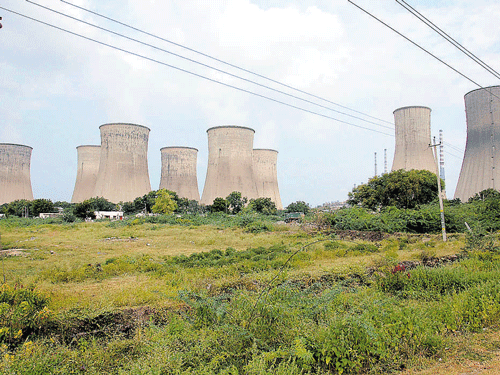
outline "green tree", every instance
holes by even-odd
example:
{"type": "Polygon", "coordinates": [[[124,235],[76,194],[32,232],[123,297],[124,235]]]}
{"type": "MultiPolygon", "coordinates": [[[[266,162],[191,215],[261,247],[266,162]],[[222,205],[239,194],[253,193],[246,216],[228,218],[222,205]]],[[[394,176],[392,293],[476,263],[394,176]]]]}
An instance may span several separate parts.
{"type": "MultiPolygon", "coordinates": [[[[406,171],[401,169],[381,176],[376,176],[369,180],[367,184],[363,184],[356,187],[349,194],[348,204],[352,206],[360,206],[374,210],[384,207],[394,206],[403,209],[414,208],[420,205],[429,203],[436,199],[438,190],[437,179],[435,174],[426,170],[414,170],[406,171]]],[[[444,189],[444,181],[441,182],[444,189]]]]}
{"type": "Polygon", "coordinates": [[[26,200],[16,200],[2,205],[3,209],[3,213],[7,216],[14,216],[23,217],[27,211],[30,215],[31,213],[31,202],[26,200]]]}
{"type": "Polygon", "coordinates": [[[166,189],[161,189],[156,192],[156,196],[155,203],[152,207],[152,212],[160,214],[172,214],[177,208],[177,204],[166,189]]]}
{"type": "Polygon", "coordinates": [[[484,201],[490,199],[500,199],[500,192],[492,188],[491,188],[480,191],[481,192],[477,193],[472,197],[470,197],[468,201],[469,203],[479,201],[484,201]]]}
{"type": "Polygon", "coordinates": [[[223,198],[218,197],[214,199],[213,203],[210,207],[210,212],[227,212],[228,208],[228,204],[227,200],[223,198]]]}
{"type": "Polygon", "coordinates": [[[92,206],[95,211],[115,211],[116,209],[116,204],[112,203],[108,200],[103,197],[93,197],[95,198],[91,198],[88,200],[92,206]]]}
{"type": "Polygon", "coordinates": [[[306,214],[310,211],[310,207],[309,204],[303,201],[297,201],[292,203],[291,203],[286,207],[285,211],[289,213],[294,212],[301,212],[305,214],[306,214]]]}
{"type": "Polygon", "coordinates": [[[242,196],[241,192],[234,191],[226,197],[226,201],[228,202],[229,210],[230,208],[232,214],[236,214],[240,212],[244,207],[248,200],[246,197],[242,197],[242,196]]]}
{"type": "Polygon", "coordinates": [[[84,220],[88,218],[92,219],[96,219],[95,210],[90,200],[86,200],[82,202],[75,204],[74,208],[73,209],[73,213],[76,217],[81,219],[84,220]]]}
{"type": "Polygon", "coordinates": [[[36,199],[30,202],[30,214],[35,217],[38,217],[40,213],[50,213],[54,211],[54,205],[52,201],[48,199],[36,199]]]}
{"type": "Polygon", "coordinates": [[[275,203],[270,199],[272,198],[259,198],[255,199],[251,199],[249,203],[249,208],[254,211],[258,213],[261,213],[267,215],[271,215],[276,214],[277,211],[275,203]]]}

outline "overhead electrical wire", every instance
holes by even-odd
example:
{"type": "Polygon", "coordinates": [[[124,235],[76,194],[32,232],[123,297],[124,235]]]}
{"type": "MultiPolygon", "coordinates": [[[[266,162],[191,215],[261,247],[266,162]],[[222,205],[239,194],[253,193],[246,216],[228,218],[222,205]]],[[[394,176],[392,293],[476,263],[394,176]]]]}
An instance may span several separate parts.
{"type": "Polygon", "coordinates": [[[218,72],[267,89],[278,93],[331,111],[340,114],[384,128],[393,130],[394,128],[358,117],[314,102],[310,100],[299,97],[257,82],[253,80],[245,78],[217,68],[193,59],[186,57],[165,49],[125,35],[91,23],[37,3],[30,0],[26,0],[27,2],[52,12],[76,21],[109,33],[143,45],[168,54],[175,56],[182,59],[218,72]]]}
{"type": "Polygon", "coordinates": [[[350,0],[347,1],[365,13],[379,22],[411,43],[440,62],[460,75],[478,87],[483,88],[482,86],[453,67],[429,51],[401,33],[383,21],[350,0]]]}
{"type": "Polygon", "coordinates": [[[486,70],[491,74],[500,80],[500,74],[488,65],[474,54],[468,50],[458,42],[418,11],[409,4],[403,0],[394,0],[399,4],[441,36],[447,41],[467,56],[486,70]]]}
{"type": "Polygon", "coordinates": [[[146,56],[138,53],[103,42],[63,28],[49,23],[0,6],[1,9],[38,23],[48,26],[55,29],[81,38],[118,51],[119,51],[171,68],[217,84],[256,96],[282,105],[325,118],[333,120],[337,122],[385,135],[394,137],[394,134],[389,134],[378,130],[355,124],[329,116],[291,104],[239,87],[219,81],[215,79],[181,68],[175,66],[146,56]]]}
{"type": "Polygon", "coordinates": [[[383,21],[350,0],[347,1],[365,13],[379,22],[411,43],[437,60],[461,76],[480,88],[485,90],[493,96],[500,100],[500,97],[499,97],[492,93],[492,91],[476,82],[441,59],[412,40],[383,21]]]}
{"type": "MultiPolygon", "coordinates": [[[[252,71],[238,66],[194,49],[181,44],[156,35],[125,23],[110,17],[83,7],[64,0],[59,0],[62,2],[84,11],[105,19],[126,27],[138,32],[152,37],[182,48],[200,55],[223,64],[274,83],[287,88],[326,102],[373,119],[393,125],[395,125],[392,122],[381,119],[356,110],[342,105],[322,97],[286,84],[252,71]]],[[[29,0],[25,0],[30,2],[29,0]]]]}

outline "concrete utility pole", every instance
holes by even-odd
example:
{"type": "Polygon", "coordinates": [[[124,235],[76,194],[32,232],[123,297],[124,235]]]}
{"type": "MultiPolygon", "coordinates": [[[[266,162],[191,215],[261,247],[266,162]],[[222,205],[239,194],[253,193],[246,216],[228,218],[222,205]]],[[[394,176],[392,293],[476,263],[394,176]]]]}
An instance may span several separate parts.
{"type": "Polygon", "coordinates": [[[433,138],[434,144],[429,144],[429,147],[433,148],[435,160],[436,162],[436,171],[438,187],[438,194],[440,210],[441,221],[442,231],[443,242],[446,242],[447,240],[445,224],[444,211],[442,193],[441,189],[441,185],[440,170],[438,161],[436,148],[437,146],[441,146],[441,143],[437,144],[436,145],[436,141],[435,137],[433,138]]]}

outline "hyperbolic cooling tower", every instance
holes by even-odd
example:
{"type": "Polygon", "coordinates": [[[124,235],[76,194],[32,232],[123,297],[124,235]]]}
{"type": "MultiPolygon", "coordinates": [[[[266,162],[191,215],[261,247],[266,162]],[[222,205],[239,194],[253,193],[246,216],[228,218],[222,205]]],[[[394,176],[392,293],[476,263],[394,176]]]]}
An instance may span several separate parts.
{"type": "Polygon", "coordinates": [[[496,152],[500,147],[500,86],[494,86],[471,91],[465,95],[465,100],[467,127],[467,136],[466,147],[462,166],[455,194],[455,198],[459,198],[463,201],[466,201],[480,191],[490,188],[500,190],[500,159],[496,152]]]}
{"type": "Polygon", "coordinates": [[[93,195],[95,188],[97,176],[99,169],[100,155],[101,153],[100,146],[96,145],[83,145],[77,147],[78,164],[76,181],[71,203],[79,203],[93,197],[93,195]]]}
{"type": "Polygon", "coordinates": [[[253,149],[253,162],[254,176],[257,189],[258,197],[269,198],[275,203],[277,209],[281,210],[283,208],[279,192],[277,174],[277,161],[278,151],[267,149],[253,149]]]}
{"type": "Polygon", "coordinates": [[[402,169],[407,170],[427,170],[436,174],[436,164],[432,149],[429,145],[431,141],[430,119],[431,109],[426,107],[412,106],[400,108],[394,111],[395,123],[395,135],[396,139],[394,160],[393,162],[392,171],[402,169]]]}
{"type": "Polygon", "coordinates": [[[117,124],[105,124],[100,126],[101,138],[101,149],[99,171],[97,176],[95,189],[92,196],[103,197],[114,203],[132,201],[136,198],[144,195],[151,191],[148,169],[147,153],[148,149],[148,140],[150,129],[144,126],[132,124],[115,123],[117,124]]]}
{"type": "Polygon", "coordinates": [[[165,147],[160,150],[162,166],[161,173],[161,179],[159,189],[165,189],[176,192],[179,197],[186,198],[193,200],[200,201],[197,178],[197,155],[198,151],[196,148],[184,147],[165,147]]]}
{"type": "Polygon", "coordinates": [[[201,203],[208,205],[212,204],[215,198],[219,197],[224,198],[234,191],[241,192],[242,196],[253,199],[258,197],[256,186],[253,176],[253,141],[255,130],[246,127],[234,126],[221,126],[211,128],[207,130],[208,138],[208,146],[209,152],[207,173],[201,203]]]}
{"type": "Polygon", "coordinates": [[[17,200],[25,199],[26,200],[33,200],[33,195],[30,176],[30,164],[32,147],[14,144],[6,144],[4,143],[0,145],[0,204],[8,203],[17,200]]]}

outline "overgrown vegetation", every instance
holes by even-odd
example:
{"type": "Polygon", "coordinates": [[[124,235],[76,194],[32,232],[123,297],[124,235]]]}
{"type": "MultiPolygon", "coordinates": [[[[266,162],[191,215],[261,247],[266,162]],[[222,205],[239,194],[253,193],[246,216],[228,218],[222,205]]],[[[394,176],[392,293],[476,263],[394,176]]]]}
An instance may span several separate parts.
{"type": "Polygon", "coordinates": [[[473,225],[472,233],[453,237],[449,244],[411,235],[383,237],[371,242],[357,239],[343,240],[331,232],[309,234],[299,227],[276,224],[280,217],[242,211],[234,216],[218,213],[206,215],[164,215],[101,223],[68,223],[9,218],[0,221],[3,245],[9,252],[22,247],[26,257],[3,257],[7,282],[0,291],[1,372],[8,374],[59,373],[116,374],[269,374],[331,374],[394,373],[423,361],[444,358],[455,337],[496,326],[500,319],[500,257],[496,235],[473,225]],[[454,262],[425,266],[422,261],[457,253],[454,262]]]}
{"type": "MultiPolygon", "coordinates": [[[[288,205],[286,212],[307,212],[301,226],[283,224],[284,215],[267,198],[248,201],[237,192],[215,201],[211,207],[201,207],[162,190],[121,205],[131,212],[148,211],[163,200],[166,215],[129,217],[122,221],[82,222],[75,216],[84,217],[95,210],[116,208],[102,197],[86,201],[80,215],[76,205],[64,205],[64,217],[43,220],[18,217],[12,212],[0,221],[2,248],[2,271],[5,282],[0,289],[0,372],[8,374],[56,373],[128,374],[387,374],[445,358],[458,339],[496,328],[500,322],[500,249],[496,232],[500,229],[500,193],[486,190],[466,202],[445,201],[445,212],[450,241],[444,244],[433,234],[441,231],[438,204],[434,202],[403,206],[395,204],[368,206],[361,203],[332,212],[317,212],[301,201],[288,205]]],[[[27,202],[16,202],[11,207],[22,207],[27,202]]]]}

